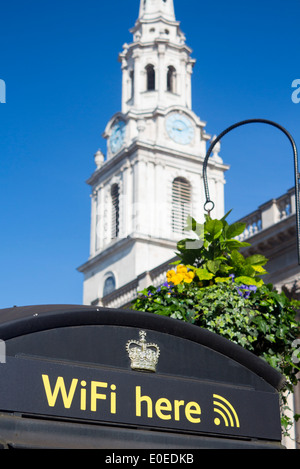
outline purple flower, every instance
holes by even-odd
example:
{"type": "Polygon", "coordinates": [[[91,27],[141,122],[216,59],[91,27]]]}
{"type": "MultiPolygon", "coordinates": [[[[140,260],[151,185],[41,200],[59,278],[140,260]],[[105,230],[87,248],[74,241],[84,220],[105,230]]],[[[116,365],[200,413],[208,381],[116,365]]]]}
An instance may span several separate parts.
{"type": "Polygon", "coordinates": [[[171,292],[172,292],[172,285],[170,283],[166,282],[164,282],[162,286],[167,287],[168,287],[168,291],[171,292]]]}
{"type": "Polygon", "coordinates": [[[253,285],[238,285],[240,286],[236,286],[236,288],[238,292],[239,296],[243,297],[246,299],[248,299],[249,298],[252,291],[255,292],[256,292],[257,288],[257,286],[253,285]]]}

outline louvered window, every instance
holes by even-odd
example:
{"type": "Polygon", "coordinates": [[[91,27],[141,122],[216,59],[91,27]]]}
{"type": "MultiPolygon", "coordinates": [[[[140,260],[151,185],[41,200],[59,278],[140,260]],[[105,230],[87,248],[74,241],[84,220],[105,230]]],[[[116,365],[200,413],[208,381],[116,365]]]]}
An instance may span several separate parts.
{"type": "Polygon", "coordinates": [[[189,182],[183,178],[178,177],[173,181],[172,196],[172,229],[173,233],[183,234],[186,224],[187,218],[191,211],[191,188],[189,182]]]}
{"type": "Polygon", "coordinates": [[[119,188],[118,184],[114,184],[111,189],[112,214],[111,223],[111,235],[112,239],[118,238],[119,232],[119,188]]]}

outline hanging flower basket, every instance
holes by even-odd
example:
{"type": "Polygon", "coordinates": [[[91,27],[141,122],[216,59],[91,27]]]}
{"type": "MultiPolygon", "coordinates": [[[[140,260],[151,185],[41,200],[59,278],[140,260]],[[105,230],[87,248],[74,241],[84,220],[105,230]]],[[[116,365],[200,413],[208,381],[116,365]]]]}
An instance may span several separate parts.
{"type": "MultiPolygon", "coordinates": [[[[297,374],[300,369],[298,365],[300,354],[295,343],[300,334],[300,326],[296,319],[297,310],[300,306],[300,302],[289,300],[284,293],[278,293],[271,284],[265,284],[261,277],[268,272],[264,268],[268,260],[259,254],[246,257],[240,252],[241,248],[251,245],[236,239],[245,230],[245,224],[239,222],[229,225],[226,219],[228,214],[220,220],[213,219],[207,214],[204,224],[199,224],[192,218],[188,217],[186,230],[194,234],[193,238],[180,240],[177,245],[177,255],[179,259],[167,273],[165,283],[157,288],[150,286],[141,292],[133,304],[133,309],[157,314],[188,322],[216,333],[247,349],[268,362],[272,366],[280,371],[286,377],[286,385],[282,395],[282,406],[286,406],[286,391],[293,392],[293,387],[298,383],[297,374]]],[[[283,430],[287,430],[291,422],[287,417],[282,417],[283,430]]]]}

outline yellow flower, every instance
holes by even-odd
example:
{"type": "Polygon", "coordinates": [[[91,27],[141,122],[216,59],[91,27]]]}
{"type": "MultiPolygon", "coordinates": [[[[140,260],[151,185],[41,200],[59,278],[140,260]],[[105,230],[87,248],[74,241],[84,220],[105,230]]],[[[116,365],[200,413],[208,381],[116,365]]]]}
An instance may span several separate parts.
{"type": "Polygon", "coordinates": [[[183,274],[187,273],[187,269],[186,267],[182,265],[178,265],[177,268],[177,273],[183,273],[183,274]]]}
{"type": "Polygon", "coordinates": [[[194,272],[190,271],[188,271],[187,267],[183,265],[178,265],[177,267],[177,271],[176,273],[173,269],[167,272],[167,274],[166,274],[168,282],[172,283],[175,285],[177,285],[182,282],[191,283],[193,279],[195,276],[194,272]]]}
{"type": "Polygon", "coordinates": [[[167,279],[170,283],[171,282],[173,277],[176,276],[176,272],[173,270],[171,270],[167,272],[166,277],[167,275],[167,279]]]}
{"type": "Polygon", "coordinates": [[[195,276],[195,273],[191,271],[190,271],[186,273],[184,279],[185,282],[187,283],[191,283],[195,276]]]}

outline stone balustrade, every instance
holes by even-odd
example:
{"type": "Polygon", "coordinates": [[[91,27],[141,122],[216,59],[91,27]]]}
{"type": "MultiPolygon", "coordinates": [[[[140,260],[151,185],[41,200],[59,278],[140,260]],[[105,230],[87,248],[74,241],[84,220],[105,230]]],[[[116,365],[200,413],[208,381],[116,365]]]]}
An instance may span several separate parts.
{"type": "Polygon", "coordinates": [[[288,217],[296,212],[295,201],[295,196],[294,187],[285,194],[276,199],[273,199],[263,204],[255,211],[241,219],[240,222],[246,223],[246,227],[244,233],[237,238],[242,241],[253,236],[258,232],[268,228],[288,217]]]}

